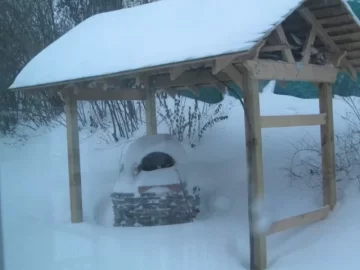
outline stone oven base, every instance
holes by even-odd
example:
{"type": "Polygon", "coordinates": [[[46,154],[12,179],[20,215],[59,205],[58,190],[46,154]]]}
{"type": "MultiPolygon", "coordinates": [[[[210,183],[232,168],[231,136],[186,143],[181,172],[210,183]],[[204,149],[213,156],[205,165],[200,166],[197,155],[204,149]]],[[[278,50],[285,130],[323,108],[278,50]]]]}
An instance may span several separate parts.
{"type": "Polygon", "coordinates": [[[199,211],[198,209],[199,205],[199,199],[189,194],[185,197],[182,193],[172,192],[166,195],[160,196],[155,193],[143,193],[138,197],[131,193],[113,193],[111,196],[113,202],[114,218],[114,226],[148,226],[165,225],[185,223],[192,222],[199,211]]]}

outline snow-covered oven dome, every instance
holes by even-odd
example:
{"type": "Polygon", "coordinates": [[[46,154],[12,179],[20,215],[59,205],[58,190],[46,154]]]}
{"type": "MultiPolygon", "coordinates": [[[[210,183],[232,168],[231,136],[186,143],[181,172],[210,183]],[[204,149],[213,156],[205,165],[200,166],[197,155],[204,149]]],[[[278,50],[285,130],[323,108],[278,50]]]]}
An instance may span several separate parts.
{"type": "Polygon", "coordinates": [[[191,191],[195,194],[189,194],[187,187],[185,170],[187,161],[187,155],[181,143],[174,137],[169,134],[161,134],[157,135],[145,136],[134,141],[129,147],[124,157],[124,161],[121,165],[121,171],[120,176],[114,188],[114,192],[112,195],[115,219],[115,226],[152,225],[182,223],[192,221],[198,211],[199,201],[197,187],[191,191]]]}

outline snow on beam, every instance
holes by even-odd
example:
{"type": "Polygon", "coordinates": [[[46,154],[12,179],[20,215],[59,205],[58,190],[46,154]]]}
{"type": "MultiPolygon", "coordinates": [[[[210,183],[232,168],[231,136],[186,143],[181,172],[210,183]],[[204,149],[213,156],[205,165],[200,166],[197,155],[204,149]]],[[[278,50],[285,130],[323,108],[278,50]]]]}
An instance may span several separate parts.
{"type": "Polygon", "coordinates": [[[280,232],[297,227],[302,226],[308,225],[325,219],[328,215],[330,211],[330,207],[329,206],[325,206],[314,211],[299,215],[287,218],[273,223],[267,233],[268,236],[276,233],[280,232]]]}
{"type": "Polygon", "coordinates": [[[288,115],[266,116],[261,116],[261,127],[264,128],[269,128],[288,127],[301,126],[305,126],[324,125],[326,122],[326,114],[310,114],[308,115],[288,115]]]}
{"type": "Polygon", "coordinates": [[[333,67],[299,63],[297,64],[292,64],[270,60],[248,60],[243,63],[251,72],[254,77],[260,80],[271,80],[294,81],[320,82],[332,83],[336,81],[339,69],[333,67]]]}

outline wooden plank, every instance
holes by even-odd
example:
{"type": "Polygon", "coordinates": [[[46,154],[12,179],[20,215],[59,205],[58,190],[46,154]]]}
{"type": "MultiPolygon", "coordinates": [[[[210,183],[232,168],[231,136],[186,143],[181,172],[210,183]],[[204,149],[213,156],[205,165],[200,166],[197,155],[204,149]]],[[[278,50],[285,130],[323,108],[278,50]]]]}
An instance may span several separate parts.
{"type": "Polygon", "coordinates": [[[80,152],[78,128],[78,123],[77,102],[72,93],[67,93],[69,94],[63,95],[65,102],[66,121],[67,133],[67,142],[68,160],[69,182],[70,201],[71,223],[79,223],[83,221],[82,197],[81,184],[80,152]]]}
{"type": "Polygon", "coordinates": [[[350,60],[350,62],[352,58],[353,59],[359,58],[360,60],[360,49],[358,50],[348,51],[347,54],[347,56],[350,60]]]}
{"type": "Polygon", "coordinates": [[[350,43],[339,44],[338,47],[343,50],[349,51],[353,50],[357,50],[360,49],[360,42],[348,42],[350,43]]]}
{"type": "Polygon", "coordinates": [[[344,14],[346,15],[334,16],[328,18],[320,19],[318,20],[319,24],[324,25],[334,26],[338,26],[341,24],[346,24],[354,21],[353,20],[349,15],[350,14],[344,14]]]}
{"type": "Polygon", "coordinates": [[[260,80],[272,80],[295,81],[324,82],[328,82],[332,83],[336,81],[338,72],[338,69],[333,67],[328,66],[324,66],[309,64],[291,64],[277,61],[267,60],[248,60],[243,63],[250,70],[251,70],[254,77],[260,80]]]}
{"type": "Polygon", "coordinates": [[[331,7],[328,7],[321,9],[312,10],[313,14],[319,19],[321,19],[336,16],[340,16],[348,14],[348,12],[342,7],[341,3],[338,3],[338,5],[335,5],[331,7]]]}
{"type": "Polygon", "coordinates": [[[354,33],[350,33],[339,35],[335,35],[331,37],[334,41],[342,41],[344,40],[349,41],[349,40],[353,42],[360,41],[360,32],[356,32],[354,33]]]}
{"type": "Polygon", "coordinates": [[[350,60],[353,65],[357,67],[359,67],[360,65],[360,59],[352,59],[350,60]]]}
{"type": "Polygon", "coordinates": [[[236,85],[242,89],[243,89],[243,77],[239,70],[233,65],[231,64],[224,69],[224,73],[226,73],[229,77],[236,85]]]}
{"type": "Polygon", "coordinates": [[[358,29],[358,26],[354,23],[348,23],[350,24],[339,25],[341,26],[336,26],[332,27],[324,28],[327,33],[331,36],[333,36],[334,35],[330,33],[336,33],[350,30],[357,29],[358,29]]]}
{"type": "Polygon", "coordinates": [[[324,113],[327,115],[326,120],[326,124],[321,126],[320,132],[321,132],[322,159],[323,181],[323,197],[324,205],[329,205],[331,210],[335,207],[336,201],[336,185],[335,162],[334,130],[333,115],[332,88],[330,84],[321,84],[319,87],[319,101],[320,113],[324,113]]]}
{"type": "Polygon", "coordinates": [[[291,217],[273,223],[266,235],[270,235],[290,229],[294,228],[311,224],[325,219],[328,215],[330,211],[330,207],[329,206],[325,206],[317,210],[303,214],[291,217]]]}
{"type": "Polygon", "coordinates": [[[249,224],[250,246],[250,269],[263,270],[267,268],[266,235],[258,229],[261,211],[256,211],[257,206],[263,202],[264,198],[263,168],[262,153],[262,142],[260,122],[259,86],[258,80],[254,79],[246,69],[242,79],[244,86],[245,123],[246,137],[246,144],[248,176],[248,212],[249,224]]]}
{"type": "Polygon", "coordinates": [[[308,36],[306,40],[305,45],[302,52],[303,54],[302,62],[305,64],[308,64],[310,59],[311,54],[311,50],[316,37],[316,33],[317,33],[315,28],[313,27],[312,27],[308,36]]]}
{"type": "MultiPolygon", "coordinates": [[[[281,24],[276,28],[276,32],[278,36],[280,42],[284,44],[289,44],[283,28],[281,24]]],[[[295,60],[293,55],[291,49],[287,48],[283,51],[284,60],[285,58],[288,63],[295,63],[295,60]]]]}
{"type": "MultiPolygon", "coordinates": [[[[329,46],[331,50],[335,51],[333,52],[341,53],[341,49],[338,46],[327,33],[326,31],[312,13],[306,8],[302,8],[298,10],[298,11],[303,18],[316,29],[317,33],[317,34],[320,39],[324,44],[329,46]]],[[[357,72],[349,61],[345,57],[342,61],[343,66],[348,70],[353,80],[357,80],[357,72]]]]}
{"type": "Polygon", "coordinates": [[[326,114],[311,114],[307,115],[288,115],[266,116],[261,116],[261,128],[271,128],[288,127],[301,126],[305,126],[324,125],[326,122],[325,117],[326,119],[326,114]]]}
{"type": "Polygon", "coordinates": [[[116,88],[106,91],[104,91],[100,89],[95,88],[91,88],[85,89],[79,92],[74,96],[76,100],[86,100],[90,101],[103,100],[146,100],[146,92],[144,89],[138,88],[124,88],[116,87],[116,88]]]}

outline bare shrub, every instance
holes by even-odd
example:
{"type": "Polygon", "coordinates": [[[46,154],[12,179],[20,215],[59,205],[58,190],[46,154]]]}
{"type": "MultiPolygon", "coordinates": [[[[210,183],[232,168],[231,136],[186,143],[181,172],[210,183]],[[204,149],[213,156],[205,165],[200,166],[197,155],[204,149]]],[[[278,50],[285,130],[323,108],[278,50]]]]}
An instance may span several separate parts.
{"type": "Polygon", "coordinates": [[[157,94],[157,99],[160,105],[159,108],[158,113],[163,121],[167,124],[170,134],[174,135],[181,142],[186,139],[191,147],[194,149],[203,137],[206,131],[210,130],[215,124],[228,118],[226,109],[221,103],[213,105],[201,102],[176,95],[173,101],[173,108],[168,104],[170,103],[166,93],[162,92],[157,94]]]}
{"type": "MultiPolygon", "coordinates": [[[[334,138],[335,144],[335,162],[336,180],[340,189],[342,184],[346,185],[347,181],[356,180],[360,183],[360,113],[360,108],[354,97],[341,97],[348,106],[348,109],[342,118],[348,123],[348,129],[344,132],[336,134],[334,138]]],[[[322,188],[322,165],[321,144],[311,136],[307,135],[299,142],[293,146],[293,150],[289,164],[285,169],[292,181],[300,179],[306,180],[309,187],[314,188],[322,188]]]]}

